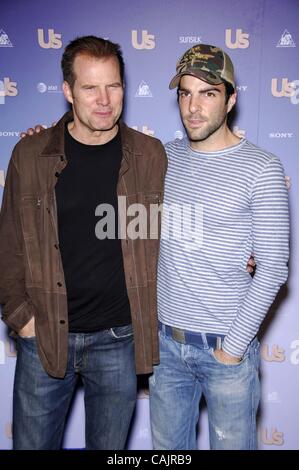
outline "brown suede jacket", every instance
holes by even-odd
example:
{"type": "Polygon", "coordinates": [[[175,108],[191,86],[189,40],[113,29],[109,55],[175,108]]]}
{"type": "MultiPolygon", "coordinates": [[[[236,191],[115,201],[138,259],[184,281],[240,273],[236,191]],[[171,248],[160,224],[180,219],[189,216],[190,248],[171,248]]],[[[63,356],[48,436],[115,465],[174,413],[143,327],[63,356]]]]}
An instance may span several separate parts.
{"type": "MultiPolygon", "coordinates": [[[[64,152],[64,130],[66,122],[72,120],[72,113],[66,113],[56,126],[22,140],[15,146],[7,173],[0,220],[0,301],[4,306],[2,313],[3,321],[17,333],[34,315],[37,342],[40,359],[46,371],[54,377],[64,377],[66,370],[68,347],[68,317],[66,288],[59,247],[56,202],[54,189],[57,179],[67,164],[64,152]]],[[[157,263],[159,240],[148,238],[122,239],[122,246],[125,276],[130,304],[135,343],[136,370],[138,374],[152,372],[152,365],[159,361],[157,334],[156,287],[157,263]]],[[[164,180],[167,164],[165,151],[160,141],[136,131],[120,123],[123,154],[117,190],[119,196],[125,196],[126,204],[142,203],[148,210],[151,204],[158,204],[162,202],[164,180]]]]}

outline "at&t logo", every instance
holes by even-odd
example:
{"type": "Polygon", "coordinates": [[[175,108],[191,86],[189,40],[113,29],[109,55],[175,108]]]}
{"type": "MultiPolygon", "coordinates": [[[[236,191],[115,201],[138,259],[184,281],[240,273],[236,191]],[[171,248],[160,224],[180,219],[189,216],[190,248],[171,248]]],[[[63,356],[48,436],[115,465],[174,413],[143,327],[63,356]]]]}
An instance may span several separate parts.
{"type": "Polygon", "coordinates": [[[232,30],[230,29],[226,29],[225,36],[225,42],[227,47],[231,49],[238,49],[236,48],[244,49],[249,47],[249,35],[248,33],[244,33],[243,34],[242,29],[237,29],[235,35],[235,40],[233,43],[232,36],[232,30]]]}
{"type": "Polygon", "coordinates": [[[138,42],[138,31],[136,30],[132,30],[132,44],[134,48],[138,50],[147,49],[154,49],[155,47],[155,36],[151,34],[150,33],[149,35],[147,30],[142,30],[141,37],[141,42],[138,42]]]}
{"type": "Polygon", "coordinates": [[[61,39],[62,35],[54,32],[54,29],[48,29],[48,41],[45,40],[45,36],[43,28],[39,28],[38,31],[38,42],[41,48],[48,49],[52,48],[55,49],[59,49],[62,47],[62,43],[61,39]]]}
{"type": "Polygon", "coordinates": [[[62,89],[56,85],[48,85],[42,82],[41,82],[37,84],[37,91],[42,94],[46,92],[53,93],[62,93],[62,89]]]}

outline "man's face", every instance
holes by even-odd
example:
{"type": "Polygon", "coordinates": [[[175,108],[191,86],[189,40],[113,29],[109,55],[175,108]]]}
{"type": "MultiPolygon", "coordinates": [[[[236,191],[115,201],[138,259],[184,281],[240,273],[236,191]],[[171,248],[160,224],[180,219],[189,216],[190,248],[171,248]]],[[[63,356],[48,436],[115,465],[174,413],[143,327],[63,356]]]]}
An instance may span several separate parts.
{"type": "Polygon", "coordinates": [[[88,137],[94,134],[101,136],[105,142],[113,138],[117,131],[117,123],[121,114],[123,105],[123,86],[121,80],[119,66],[117,58],[113,57],[104,58],[100,59],[82,54],[75,58],[73,66],[75,81],[72,90],[67,82],[64,82],[64,92],[66,98],[72,105],[74,116],[74,123],[77,135],[83,137],[83,141],[88,139],[88,137]]]}
{"type": "Polygon", "coordinates": [[[209,84],[196,77],[189,75],[185,75],[180,79],[179,92],[179,106],[182,120],[191,143],[192,147],[196,148],[196,143],[211,140],[216,141],[217,137],[221,135],[221,130],[225,128],[227,114],[235,104],[236,98],[235,94],[230,97],[228,103],[226,103],[226,94],[224,84],[216,85],[209,84]]]}

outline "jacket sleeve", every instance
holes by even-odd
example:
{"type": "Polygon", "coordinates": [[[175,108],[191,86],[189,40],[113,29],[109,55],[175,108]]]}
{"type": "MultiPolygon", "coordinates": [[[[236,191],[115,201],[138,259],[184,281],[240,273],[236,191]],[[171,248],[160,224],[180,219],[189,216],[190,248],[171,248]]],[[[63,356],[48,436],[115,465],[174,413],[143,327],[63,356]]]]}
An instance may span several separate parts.
{"type": "Polygon", "coordinates": [[[159,156],[161,160],[162,171],[163,183],[163,187],[167,170],[168,162],[166,153],[165,148],[161,142],[159,140],[159,156]]]}
{"type": "Polygon", "coordinates": [[[33,315],[33,308],[26,294],[25,283],[25,274],[23,254],[22,232],[20,216],[20,177],[12,156],[9,164],[6,179],[0,217],[0,302],[3,306],[2,311],[2,318],[5,323],[15,331],[19,331],[30,319],[33,315]]]}

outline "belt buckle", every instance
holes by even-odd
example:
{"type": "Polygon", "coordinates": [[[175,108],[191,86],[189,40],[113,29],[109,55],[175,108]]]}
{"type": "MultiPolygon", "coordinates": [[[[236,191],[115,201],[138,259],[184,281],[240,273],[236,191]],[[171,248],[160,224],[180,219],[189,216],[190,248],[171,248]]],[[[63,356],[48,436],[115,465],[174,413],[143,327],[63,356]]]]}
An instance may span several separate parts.
{"type": "Polygon", "coordinates": [[[174,340],[180,343],[185,343],[185,335],[184,331],[174,327],[172,327],[172,336],[174,340]]]}

